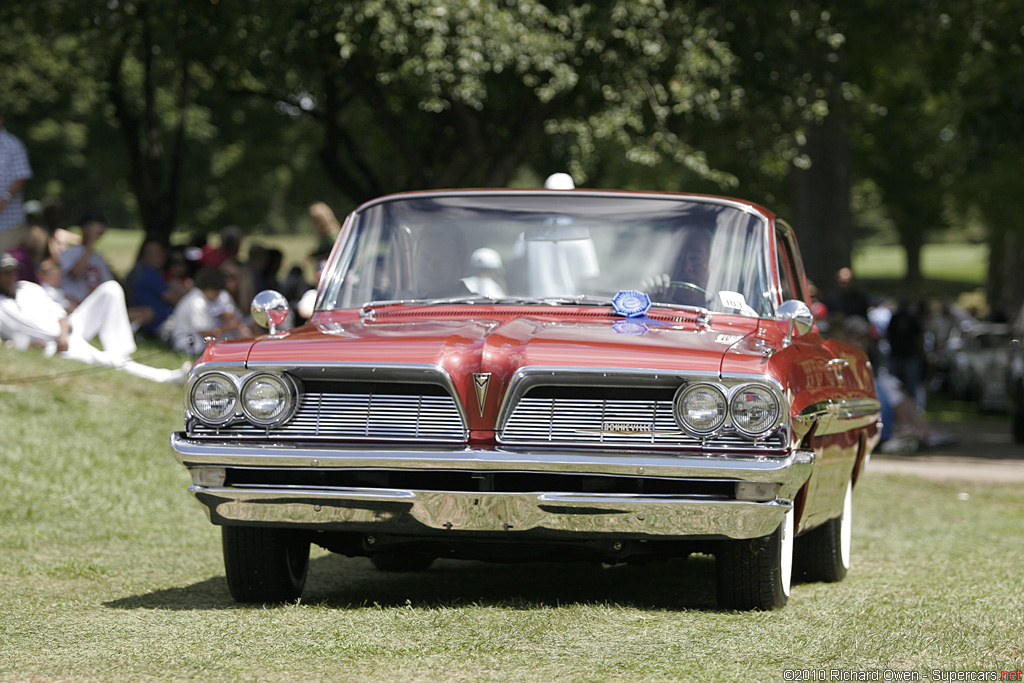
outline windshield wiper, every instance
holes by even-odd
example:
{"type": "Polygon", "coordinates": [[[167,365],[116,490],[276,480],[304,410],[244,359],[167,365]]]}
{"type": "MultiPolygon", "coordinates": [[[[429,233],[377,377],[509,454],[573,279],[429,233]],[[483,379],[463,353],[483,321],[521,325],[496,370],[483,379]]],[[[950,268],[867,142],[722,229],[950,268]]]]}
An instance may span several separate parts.
{"type": "Polygon", "coordinates": [[[378,308],[403,305],[418,306],[430,306],[460,304],[492,304],[499,301],[493,297],[472,294],[463,296],[428,299],[413,299],[379,300],[371,301],[363,304],[360,314],[361,319],[373,319],[378,308]]]}

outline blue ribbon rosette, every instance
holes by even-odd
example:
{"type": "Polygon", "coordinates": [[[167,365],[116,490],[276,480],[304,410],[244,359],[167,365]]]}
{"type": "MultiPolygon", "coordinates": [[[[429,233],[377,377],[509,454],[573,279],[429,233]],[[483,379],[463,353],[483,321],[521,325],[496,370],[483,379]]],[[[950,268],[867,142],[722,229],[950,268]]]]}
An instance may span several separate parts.
{"type": "Polygon", "coordinates": [[[629,318],[645,317],[651,306],[651,301],[649,296],[644,292],[633,290],[621,290],[613,297],[612,301],[613,311],[617,314],[629,318]]]}
{"type": "Polygon", "coordinates": [[[668,323],[652,319],[646,316],[652,305],[648,293],[633,290],[621,290],[612,299],[613,313],[623,316],[627,320],[614,323],[613,328],[617,333],[642,336],[648,332],[648,325],[660,326],[671,325],[668,323]]]}

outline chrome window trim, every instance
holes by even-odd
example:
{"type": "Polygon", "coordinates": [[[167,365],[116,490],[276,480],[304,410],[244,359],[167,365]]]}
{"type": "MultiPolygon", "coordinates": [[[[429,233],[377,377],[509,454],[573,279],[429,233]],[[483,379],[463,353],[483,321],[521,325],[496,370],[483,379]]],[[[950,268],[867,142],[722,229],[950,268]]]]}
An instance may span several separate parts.
{"type": "Polygon", "coordinates": [[[384,204],[406,201],[456,197],[477,198],[485,196],[502,197],[549,197],[554,196],[604,198],[614,197],[715,205],[734,209],[760,220],[761,228],[762,258],[767,290],[764,294],[771,310],[758,318],[766,320],[774,319],[781,301],[781,291],[777,269],[773,271],[775,256],[775,224],[779,219],[766,210],[752,203],[731,198],[696,194],[583,190],[542,190],[491,189],[485,190],[454,190],[409,192],[389,195],[372,199],[359,206],[346,217],[342,235],[346,241],[336,258],[332,258],[324,274],[331,281],[328,287],[321,286],[316,303],[316,311],[337,309],[324,307],[327,288],[336,294],[338,283],[337,274],[346,271],[350,262],[356,227],[366,212],[384,204]]]}

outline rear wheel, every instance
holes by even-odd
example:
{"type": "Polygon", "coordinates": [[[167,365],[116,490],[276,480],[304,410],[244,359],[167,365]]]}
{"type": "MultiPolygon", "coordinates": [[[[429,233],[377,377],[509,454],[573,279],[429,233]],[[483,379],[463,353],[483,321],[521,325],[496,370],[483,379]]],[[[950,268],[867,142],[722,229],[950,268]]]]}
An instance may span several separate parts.
{"type": "Polygon", "coordinates": [[[793,556],[793,532],[794,514],[791,509],[775,531],[767,536],[751,539],[727,541],[716,555],[717,587],[718,604],[723,608],[742,610],[770,610],[783,607],[787,603],[790,592],[793,556]]]}
{"type": "Polygon", "coordinates": [[[796,539],[796,576],[802,581],[811,582],[815,581],[834,582],[842,580],[847,574],[850,564],[850,558],[852,534],[852,483],[848,482],[841,516],[830,520],[821,526],[796,539]]]}
{"type": "Polygon", "coordinates": [[[269,603],[294,601],[300,597],[305,583],[309,560],[310,541],[298,537],[286,530],[269,528],[224,526],[221,531],[227,583],[232,597],[238,602],[265,602],[269,603]]]}

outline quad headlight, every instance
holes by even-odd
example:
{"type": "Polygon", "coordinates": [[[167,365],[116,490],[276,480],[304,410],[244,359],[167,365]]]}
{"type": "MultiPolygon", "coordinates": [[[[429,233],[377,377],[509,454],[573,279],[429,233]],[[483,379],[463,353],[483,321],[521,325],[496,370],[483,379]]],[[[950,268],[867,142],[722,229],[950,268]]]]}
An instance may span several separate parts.
{"type": "Polygon", "coordinates": [[[280,424],[291,417],[297,404],[298,391],[294,382],[287,376],[262,372],[245,377],[237,377],[229,373],[215,371],[202,375],[195,380],[188,393],[188,408],[197,419],[208,426],[222,427],[242,417],[252,424],[261,427],[270,427],[280,424]]]}
{"type": "Polygon", "coordinates": [[[751,383],[727,387],[710,381],[685,385],[677,392],[674,406],[676,421],[683,430],[694,436],[702,438],[716,435],[724,430],[733,429],[741,435],[751,439],[758,439],[764,437],[779,425],[782,415],[782,403],[778,394],[766,385],[751,383]]]}
{"type": "Polygon", "coordinates": [[[258,374],[248,379],[243,386],[241,392],[241,404],[243,413],[250,422],[263,426],[276,424],[289,415],[295,404],[295,393],[290,385],[279,376],[267,374],[258,374]]]}
{"type": "Polygon", "coordinates": [[[738,388],[730,401],[730,413],[732,417],[734,427],[742,434],[749,437],[759,437],[772,429],[778,424],[781,410],[780,403],[776,394],[766,387],[749,383],[738,388]]]}
{"type": "Polygon", "coordinates": [[[717,385],[700,383],[688,386],[680,391],[675,404],[676,418],[680,425],[687,431],[697,436],[706,436],[714,433],[720,429],[726,421],[727,413],[727,403],[725,395],[717,385]]]}
{"type": "Polygon", "coordinates": [[[227,375],[219,373],[209,373],[199,378],[191,388],[189,404],[198,418],[207,424],[214,425],[223,424],[233,418],[236,412],[238,401],[238,394],[234,380],[227,375]]]}

